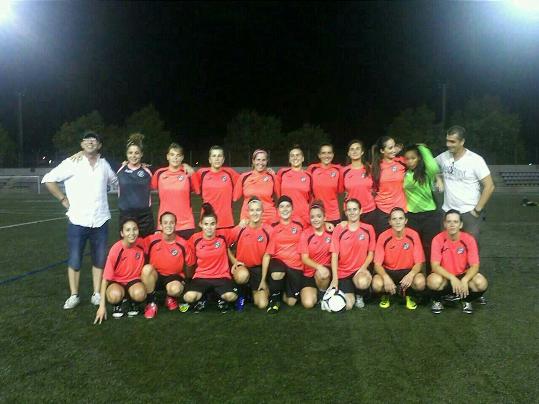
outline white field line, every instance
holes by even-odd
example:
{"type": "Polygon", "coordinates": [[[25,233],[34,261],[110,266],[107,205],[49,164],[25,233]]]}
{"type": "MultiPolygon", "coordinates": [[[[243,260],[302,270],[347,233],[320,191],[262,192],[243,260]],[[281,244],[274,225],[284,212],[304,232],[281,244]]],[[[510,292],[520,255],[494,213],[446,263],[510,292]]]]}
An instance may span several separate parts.
{"type": "MultiPolygon", "coordinates": [[[[45,222],[55,221],[65,219],[68,217],[66,216],[61,216],[63,217],[59,217],[41,220],[34,221],[15,224],[10,225],[0,226],[0,230],[4,229],[20,227],[28,225],[44,223],[45,222]]],[[[112,212],[110,213],[114,213],[118,211],[119,210],[115,209],[110,211],[112,212]]]]}

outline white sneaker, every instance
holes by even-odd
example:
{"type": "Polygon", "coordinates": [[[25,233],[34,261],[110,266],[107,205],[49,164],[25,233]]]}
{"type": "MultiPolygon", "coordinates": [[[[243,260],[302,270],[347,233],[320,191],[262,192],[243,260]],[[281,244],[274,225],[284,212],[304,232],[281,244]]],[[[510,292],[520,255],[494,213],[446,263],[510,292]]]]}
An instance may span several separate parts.
{"type": "Polygon", "coordinates": [[[98,292],[94,292],[91,297],[91,303],[95,306],[99,306],[101,298],[100,293],[98,292]]]}
{"type": "Polygon", "coordinates": [[[356,308],[360,308],[360,309],[365,307],[365,305],[363,297],[359,295],[356,295],[355,306],[356,308]]]}
{"type": "Polygon", "coordinates": [[[78,295],[74,294],[75,295],[71,295],[65,302],[63,308],[66,309],[72,309],[76,307],[80,303],[80,299],[78,295]]]}

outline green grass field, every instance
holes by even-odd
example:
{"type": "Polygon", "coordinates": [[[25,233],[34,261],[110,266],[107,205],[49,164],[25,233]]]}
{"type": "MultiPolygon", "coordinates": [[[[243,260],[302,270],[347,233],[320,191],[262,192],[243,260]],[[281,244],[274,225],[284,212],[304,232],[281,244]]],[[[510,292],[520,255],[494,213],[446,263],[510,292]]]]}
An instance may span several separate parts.
{"type": "MultiPolygon", "coordinates": [[[[285,308],[275,317],[248,306],[244,313],[231,312],[223,314],[211,309],[200,314],[160,311],[156,319],[149,321],[142,317],[109,321],[94,327],[95,308],[90,305],[91,283],[90,270],[83,270],[81,277],[81,306],[67,312],[61,308],[68,294],[64,260],[66,256],[65,221],[61,206],[49,195],[1,194],[0,201],[0,302],[2,309],[0,320],[0,402],[26,403],[35,402],[242,402],[422,402],[505,403],[537,402],[539,391],[537,380],[539,360],[537,286],[539,279],[539,208],[520,207],[521,196],[496,194],[490,206],[482,240],[482,271],[490,281],[488,306],[476,306],[473,316],[463,315],[458,307],[446,309],[440,316],[433,316],[427,305],[411,313],[398,304],[383,312],[373,300],[365,309],[342,314],[330,314],[317,309],[285,308]],[[56,220],[7,228],[6,226],[48,219],[56,220]],[[18,279],[17,275],[47,268],[18,279]]],[[[117,237],[117,213],[113,213],[111,224],[111,244],[117,237]]],[[[530,199],[539,200],[539,195],[527,195],[530,199]]],[[[111,209],[116,207],[112,196],[111,209]]]]}

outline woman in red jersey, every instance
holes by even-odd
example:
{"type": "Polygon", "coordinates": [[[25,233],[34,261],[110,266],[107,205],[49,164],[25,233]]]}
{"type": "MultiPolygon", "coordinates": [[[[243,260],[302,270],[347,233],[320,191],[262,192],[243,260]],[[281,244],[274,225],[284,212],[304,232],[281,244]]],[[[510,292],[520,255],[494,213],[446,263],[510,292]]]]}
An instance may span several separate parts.
{"type": "Polygon", "coordinates": [[[290,197],[282,195],[278,201],[279,222],[272,225],[273,231],[267,248],[262,261],[262,279],[259,288],[261,290],[267,290],[266,280],[269,273],[268,283],[270,295],[270,301],[267,309],[268,313],[275,313],[280,310],[281,293],[285,288],[284,302],[291,306],[295,304],[302,288],[303,284],[303,266],[297,247],[303,228],[302,223],[292,220],[293,203],[290,197]]]}
{"type": "Polygon", "coordinates": [[[277,173],[275,180],[275,189],[277,196],[286,195],[291,198],[294,206],[294,219],[301,222],[305,228],[309,222],[309,204],[312,198],[312,191],[313,187],[312,178],[309,172],[303,170],[304,154],[300,147],[296,145],[289,150],[289,157],[290,167],[280,169],[277,173]]]}
{"type": "Polygon", "coordinates": [[[249,219],[247,203],[251,197],[255,196],[261,200],[264,206],[262,221],[265,223],[270,224],[276,221],[276,211],[273,198],[275,183],[274,175],[268,171],[268,155],[266,151],[258,149],[254,152],[252,161],[253,165],[253,170],[241,174],[234,188],[234,202],[243,197],[243,204],[240,217],[243,223],[247,223],[249,219]]]}
{"type": "Polygon", "coordinates": [[[106,301],[113,305],[113,310],[112,314],[113,318],[120,318],[124,316],[124,312],[122,306],[122,302],[125,296],[129,297],[130,305],[128,316],[138,315],[138,303],[142,302],[146,297],[146,289],[140,278],[142,270],[145,264],[145,255],[144,246],[142,240],[138,238],[139,232],[137,223],[132,219],[127,219],[121,225],[121,229],[120,234],[122,238],[111,247],[105,266],[100,290],[102,298],[93,324],[100,323],[107,318],[106,305],[106,301]]]}
{"type": "Polygon", "coordinates": [[[178,309],[178,298],[184,291],[185,276],[184,265],[194,265],[194,258],[192,253],[185,240],[177,235],[175,231],[176,221],[176,216],[170,212],[164,212],[161,216],[159,221],[162,231],[149,236],[145,239],[146,249],[146,253],[150,263],[144,267],[142,273],[142,278],[147,288],[147,303],[144,314],[145,318],[150,319],[154,318],[158,312],[156,301],[155,290],[165,290],[166,294],[165,305],[170,311],[178,309]]]}
{"type": "Polygon", "coordinates": [[[346,225],[338,225],[333,233],[331,249],[332,255],[331,263],[332,273],[332,280],[329,287],[337,287],[346,295],[346,310],[352,309],[355,303],[356,307],[360,308],[364,307],[364,296],[370,286],[372,279],[368,266],[372,263],[375,247],[375,234],[372,225],[360,222],[361,204],[357,199],[348,199],[345,204],[345,213],[348,220],[346,225]],[[357,288],[359,293],[353,296],[357,288]]]}
{"type": "Polygon", "coordinates": [[[225,159],[224,154],[224,149],[220,146],[212,146],[209,150],[209,159],[210,167],[200,169],[192,176],[194,190],[197,194],[201,195],[203,203],[209,203],[214,207],[218,218],[219,218],[218,229],[227,228],[231,228],[234,226],[233,209],[232,209],[234,185],[239,176],[237,172],[229,167],[223,167],[225,159]]]}
{"type": "Polygon", "coordinates": [[[401,207],[405,212],[407,211],[405,194],[403,185],[406,171],[406,163],[403,157],[397,156],[403,147],[396,145],[395,140],[387,135],[378,139],[376,143],[372,146],[372,169],[373,187],[375,191],[375,200],[376,206],[384,215],[376,222],[375,229],[377,235],[389,228],[389,212],[395,207],[401,207]]]}
{"type": "Polygon", "coordinates": [[[228,247],[230,244],[229,231],[225,230],[217,230],[217,217],[211,205],[203,203],[202,208],[203,212],[199,224],[202,230],[191,237],[188,244],[194,254],[196,267],[191,282],[187,285],[184,297],[185,302],[191,304],[197,302],[210,290],[214,290],[219,297],[218,306],[222,312],[228,311],[228,303],[237,300],[237,291],[232,280],[228,258],[228,247]]]}
{"type": "Polygon", "coordinates": [[[324,206],[321,201],[314,201],[310,208],[310,220],[311,226],[302,232],[298,247],[304,267],[303,273],[304,277],[304,284],[300,294],[302,305],[306,308],[313,308],[316,304],[318,300],[318,291],[325,292],[329,284],[331,276],[331,254],[330,250],[332,237],[332,234],[327,231],[325,225],[325,213],[324,206]]]}
{"type": "Polygon", "coordinates": [[[348,149],[348,156],[350,160],[350,164],[342,169],[342,181],[343,189],[346,193],[346,199],[356,199],[360,202],[362,209],[361,216],[362,222],[370,224],[374,226],[383,218],[383,214],[376,209],[374,198],[373,185],[373,181],[370,164],[366,161],[366,148],[362,141],[355,139],[349,142],[348,149]]]}
{"type": "Polygon", "coordinates": [[[192,188],[190,174],[182,164],[184,157],[183,147],[173,142],[168,148],[167,155],[168,167],[158,169],[154,174],[152,181],[152,188],[158,190],[160,203],[158,217],[167,211],[175,214],[177,218],[176,231],[181,238],[188,239],[195,232],[195,228],[190,196],[192,188]]]}
{"type": "Polygon", "coordinates": [[[320,162],[313,164],[308,167],[308,171],[311,175],[313,184],[313,192],[314,198],[321,201],[325,207],[326,220],[335,225],[341,221],[341,214],[339,208],[338,195],[340,191],[341,177],[341,166],[332,163],[334,156],[334,150],[332,144],[324,144],[320,146],[318,156],[320,162]]]}
{"type": "MultiPolygon", "coordinates": [[[[229,250],[229,257],[232,264],[232,273],[234,281],[239,285],[249,284],[249,286],[252,291],[254,304],[261,309],[265,309],[268,304],[268,291],[265,289],[259,289],[262,275],[262,260],[270,239],[273,228],[266,224],[262,223],[263,205],[259,199],[253,197],[248,201],[249,217],[249,222],[247,226],[236,226],[232,231],[231,237],[235,245],[235,255],[229,250]]],[[[243,309],[243,301],[242,304],[235,303],[238,310],[243,309]]],[[[244,300],[244,296],[240,295],[237,301],[244,300]]]]}

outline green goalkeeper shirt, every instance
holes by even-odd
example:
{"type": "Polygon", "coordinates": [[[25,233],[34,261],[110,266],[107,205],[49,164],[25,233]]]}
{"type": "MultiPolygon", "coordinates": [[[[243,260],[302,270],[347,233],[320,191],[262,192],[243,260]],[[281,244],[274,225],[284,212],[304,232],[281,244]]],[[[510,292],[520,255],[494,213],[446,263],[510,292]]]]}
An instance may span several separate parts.
{"type": "Polygon", "coordinates": [[[425,165],[426,173],[426,180],[424,184],[422,184],[414,180],[414,174],[413,170],[407,170],[404,179],[404,188],[407,201],[407,210],[412,213],[417,213],[435,210],[436,206],[432,189],[436,174],[440,171],[437,163],[429,149],[423,145],[417,145],[425,165]]]}

